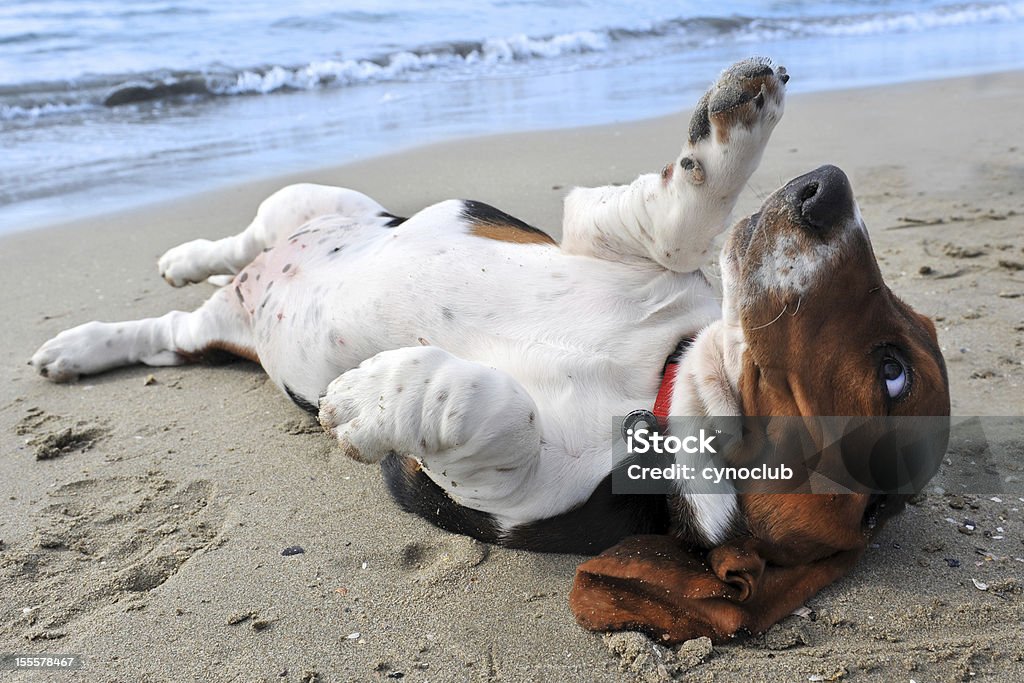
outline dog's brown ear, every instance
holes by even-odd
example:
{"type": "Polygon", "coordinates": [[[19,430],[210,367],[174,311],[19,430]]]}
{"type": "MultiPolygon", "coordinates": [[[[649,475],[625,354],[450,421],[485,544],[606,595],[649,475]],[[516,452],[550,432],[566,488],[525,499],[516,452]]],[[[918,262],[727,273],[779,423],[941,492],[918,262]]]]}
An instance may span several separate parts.
{"type": "Polygon", "coordinates": [[[670,536],[634,536],[579,566],[570,598],[570,605],[579,623],[590,630],[639,630],[662,642],[678,642],[702,636],[723,640],[740,628],[734,606],[750,594],[757,582],[746,566],[731,566],[725,571],[731,581],[722,581],[704,559],[690,554],[670,536]]]}
{"type": "Polygon", "coordinates": [[[570,599],[570,605],[579,623],[590,631],[638,630],[666,644],[706,636],[717,642],[727,641],[741,631],[760,633],[801,605],[823,587],[842,575],[857,559],[861,550],[839,553],[814,563],[783,567],[766,565],[752,538],[739,539],[714,549],[703,558],[689,552],[669,536],[638,536],[629,538],[578,568],[570,599]]]}

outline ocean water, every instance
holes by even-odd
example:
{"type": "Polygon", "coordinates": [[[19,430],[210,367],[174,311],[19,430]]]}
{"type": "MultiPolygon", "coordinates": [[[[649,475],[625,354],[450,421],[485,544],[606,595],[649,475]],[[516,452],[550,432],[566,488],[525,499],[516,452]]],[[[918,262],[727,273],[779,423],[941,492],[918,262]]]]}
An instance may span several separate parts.
{"type": "Polygon", "coordinates": [[[475,134],[602,123],[642,118],[689,107],[722,67],[749,55],[769,55],[790,69],[792,93],[1024,68],[1024,2],[945,2],[941,0],[872,0],[747,2],[742,0],[610,3],[599,0],[437,0],[430,2],[363,0],[228,3],[208,0],[6,0],[0,7],[0,234],[237,182],[348,161],[422,143],[475,134]]]}

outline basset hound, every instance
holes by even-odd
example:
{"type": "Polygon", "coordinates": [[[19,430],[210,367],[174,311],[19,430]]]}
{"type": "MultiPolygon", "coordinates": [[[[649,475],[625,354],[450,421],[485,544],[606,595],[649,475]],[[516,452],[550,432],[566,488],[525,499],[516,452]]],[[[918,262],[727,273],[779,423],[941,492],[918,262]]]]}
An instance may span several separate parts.
{"type": "Polygon", "coordinates": [[[130,364],[177,365],[223,350],[257,362],[295,403],[315,414],[346,455],[364,463],[381,463],[389,489],[400,505],[449,530],[510,547],[557,552],[602,553],[580,566],[570,601],[580,623],[591,629],[639,629],[670,642],[707,634],[717,640],[766,628],[846,571],[863,551],[882,500],[868,495],[697,494],[681,482],[670,495],[615,495],[610,482],[611,418],[655,404],[666,359],[687,339],[664,397],[670,415],[949,415],[948,384],[933,324],[900,301],[882,281],[849,181],[840,169],[826,165],[789,182],[733,228],[721,253],[721,294],[701,270],[713,260],[712,249],[782,113],[788,73],[765,59],[748,59],[726,70],[697,104],[681,154],[662,171],[641,176],[629,185],[573,190],[565,200],[562,242],[490,206],[473,201],[447,200],[402,219],[355,190],[304,184],[283,188],[262,203],[252,223],[241,234],[216,241],[196,240],[170,250],[159,261],[160,274],[174,287],[225,274],[233,277],[197,310],[137,321],[85,323],[46,341],[30,361],[40,374],[56,383],[130,364]]]}

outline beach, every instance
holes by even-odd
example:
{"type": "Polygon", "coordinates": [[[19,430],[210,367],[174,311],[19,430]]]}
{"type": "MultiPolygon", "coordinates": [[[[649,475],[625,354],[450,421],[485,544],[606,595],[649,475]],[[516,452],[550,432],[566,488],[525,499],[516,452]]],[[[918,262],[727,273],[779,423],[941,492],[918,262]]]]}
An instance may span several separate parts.
{"type": "MultiPolygon", "coordinates": [[[[576,626],[566,600],[579,557],[498,549],[439,530],[397,508],[385,492],[378,469],[346,460],[318,425],[278,392],[257,367],[243,362],[213,367],[129,368],[59,386],[40,379],[25,363],[38,346],[61,330],[91,320],[134,319],[197,306],[214,291],[208,284],[173,290],[158,277],[154,263],[166,249],[189,239],[222,237],[242,230],[263,198],[288,182],[317,182],[357,188],[401,216],[451,196],[488,202],[558,237],[562,198],[572,186],[625,183],[674,159],[685,137],[687,110],[662,118],[592,127],[469,138],[411,149],[358,162],[242,184],[0,238],[4,325],[0,329],[0,500],[0,653],[81,654],[85,667],[70,672],[0,672],[0,680],[155,681],[661,681],[905,681],[1020,680],[1024,673],[1020,643],[1024,618],[1024,492],[963,496],[925,495],[887,525],[854,571],[807,603],[815,618],[790,616],[765,634],[722,647],[699,641],[665,649],[636,634],[596,635],[576,626]]],[[[1024,415],[1024,157],[1019,113],[1024,109],[1024,72],[1017,71],[793,96],[734,215],[747,214],[782,183],[823,163],[835,163],[849,175],[887,283],[901,298],[936,321],[956,415],[1024,415]]]]}

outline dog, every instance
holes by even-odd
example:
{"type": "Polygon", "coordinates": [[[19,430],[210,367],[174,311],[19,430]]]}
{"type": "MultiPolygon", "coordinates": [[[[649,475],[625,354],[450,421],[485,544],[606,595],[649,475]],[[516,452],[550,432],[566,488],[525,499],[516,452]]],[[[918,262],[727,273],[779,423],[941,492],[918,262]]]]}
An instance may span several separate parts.
{"type": "Polygon", "coordinates": [[[403,219],[355,190],[304,184],[287,187],[264,201],[244,233],[216,241],[196,240],[170,250],[159,261],[160,274],[173,286],[232,276],[200,309],[143,320],[79,325],[44,343],[30,362],[43,377],[59,382],[135,363],[173,366],[225,352],[257,362],[297,405],[316,415],[344,454],[363,463],[381,463],[388,489],[401,506],[449,530],[513,548],[601,555],[581,565],[569,600],[579,622],[591,630],[640,629],[669,643],[706,634],[717,641],[766,628],[846,571],[863,551],[882,500],[866,494],[818,495],[699,494],[680,484],[670,496],[614,495],[610,478],[610,418],[652,405],[660,393],[670,415],[949,415],[948,383],[933,324],[896,298],[883,282],[847,177],[829,165],[790,181],[732,229],[720,257],[723,299],[702,270],[783,111],[788,73],[767,60],[749,58],[728,68],[697,103],[682,152],[659,173],[644,174],[629,185],[574,189],[565,199],[562,242],[494,208],[475,201],[447,200],[403,219]],[[663,371],[672,356],[671,382],[663,371]]]}

